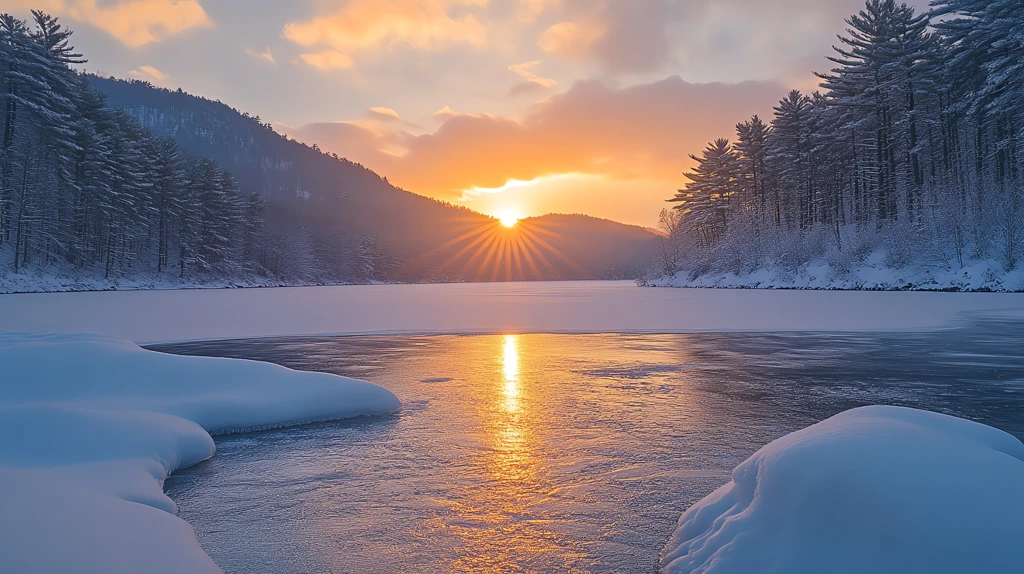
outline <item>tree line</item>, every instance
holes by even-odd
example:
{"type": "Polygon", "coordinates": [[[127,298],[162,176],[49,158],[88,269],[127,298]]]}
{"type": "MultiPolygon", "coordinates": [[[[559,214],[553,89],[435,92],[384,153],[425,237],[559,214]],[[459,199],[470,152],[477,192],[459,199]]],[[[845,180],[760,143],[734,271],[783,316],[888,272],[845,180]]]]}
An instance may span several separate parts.
{"type": "Polygon", "coordinates": [[[662,213],[662,271],[671,274],[685,268],[695,274],[712,270],[738,272],[768,265],[796,266],[826,255],[836,267],[850,266],[880,246],[885,248],[887,265],[900,266],[916,260],[958,269],[971,260],[997,260],[1007,272],[1020,265],[1024,243],[1024,2],[1017,0],[935,0],[924,14],[893,0],[868,0],[862,12],[846,19],[847,29],[830,57],[831,71],[817,74],[821,89],[808,95],[793,89],[778,103],[769,122],[755,116],[736,125],[735,140],[717,139],[692,158],[697,164],[686,176],[690,182],[669,200],[678,204],[662,213]]]}
{"type": "Polygon", "coordinates": [[[154,272],[178,279],[264,277],[298,281],[333,280],[364,280],[376,278],[374,267],[383,250],[376,238],[339,238],[330,245],[317,245],[308,228],[285,208],[269,203],[262,191],[244,192],[235,179],[214,160],[183,153],[172,138],[155,136],[128,111],[108,107],[105,93],[90,86],[88,76],[73,69],[86,61],[70,44],[71,31],[42,11],[33,11],[29,23],[8,14],[0,14],[0,109],[4,110],[0,156],[0,255],[15,273],[29,266],[80,269],[108,278],[154,272]]]}

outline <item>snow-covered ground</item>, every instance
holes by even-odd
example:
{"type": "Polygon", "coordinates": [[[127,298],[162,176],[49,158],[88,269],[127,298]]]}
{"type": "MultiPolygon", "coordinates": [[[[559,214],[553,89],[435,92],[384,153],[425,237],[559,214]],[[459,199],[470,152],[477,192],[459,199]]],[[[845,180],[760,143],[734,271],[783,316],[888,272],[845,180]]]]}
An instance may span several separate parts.
{"type": "Polygon", "coordinates": [[[126,277],[104,278],[101,272],[85,272],[73,269],[62,271],[47,267],[31,267],[15,272],[10,269],[10,264],[0,263],[0,294],[88,291],[190,289],[210,289],[303,286],[311,283],[299,281],[284,281],[272,278],[262,277],[255,274],[230,278],[178,278],[172,273],[141,273],[126,277]]]}
{"type": "Polygon", "coordinates": [[[816,572],[855,573],[1019,572],[1024,564],[1024,546],[1019,543],[1024,523],[1024,443],[995,428],[953,417],[907,408],[875,406],[850,410],[769,443],[734,470],[732,480],[684,512],[663,556],[664,574],[698,573],[723,574],[816,572]]]}
{"type": "MultiPolygon", "coordinates": [[[[641,289],[628,282],[567,282],[357,286],[255,289],[97,292],[0,295],[0,329],[40,334],[0,334],[0,477],[5,503],[0,515],[0,571],[151,572],[216,571],[160,487],[169,472],[213,455],[211,433],[389,412],[399,408],[396,396],[375,385],[325,374],[301,373],[258,362],[171,356],[143,350],[130,343],[309,334],[566,332],[839,331],[932,330],[975,317],[1024,317],[1024,296],[1016,294],[814,291],[641,289]],[[44,335],[85,331],[102,335],[44,335]]],[[[935,423],[922,414],[898,416],[868,410],[870,425],[857,422],[867,415],[839,417],[765,448],[742,468],[772,469],[737,477],[684,516],[666,563],[684,573],[699,538],[700,556],[746,556],[748,539],[755,555],[765,543],[757,536],[788,532],[791,542],[811,530],[785,521],[767,501],[783,499],[783,506],[834,501],[902,501],[909,484],[920,486],[921,495],[906,497],[912,513],[874,514],[870,519],[889,520],[882,532],[895,532],[907,516],[938,520],[939,511],[966,518],[964,524],[990,517],[988,493],[999,496],[1008,480],[1021,481],[1019,443],[966,423],[935,423]],[[846,475],[845,458],[827,454],[835,439],[861,472],[846,475]],[[902,470],[889,493],[880,481],[886,468],[902,470]],[[994,448],[1012,455],[1003,469],[990,460],[994,448]],[[955,483],[964,491],[936,504],[936,497],[955,483]],[[823,465],[816,471],[799,454],[807,450],[823,465]],[[826,480],[807,493],[797,488],[816,477],[826,480]],[[725,521],[704,520],[711,515],[731,518],[725,521]],[[735,527],[750,535],[731,537],[735,527]],[[937,461],[936,448],[950,455],[937,461]],[[903,453],[921,447],[920,456],[903,453]]],[[[1022,517],[1021,496],[1006,496],[1005,507],[1022,517]]],[[[838,507],[842,512],[883,511],[867,503],[838,507]]],[[[962,528],[949,530],[969,543],[982,545],[981,539],[962,528]]],[[[996,538],[995,525],[977,529],[996,538]]],[[[951,534],[941,534],[942,544],[952,546],[951,534]]],[[[870,548],[866,559],[882,555],[870,548]]]]}
{"type": "Polygon", "coordinates": [[[930,293],[906,292],[656,289],[637,288],[632,282],[584,282],[480,283],[212,290],[139,291],[0,295],[0,329],[36,332],[90,332],[125,338],[141,343],[304,334],[479,333],[545,332],[550,333],[676,333],[721,331],[864,331],[936,329],[975,314],[1024,316],[1024,295],[993,293],[930,293]]]}
{"type": "Polygon", "coordinates": [[[371,383],[320,373],[305,373],[255,361],[175,356],[144,350],[127,341],[91,335],[36,335],[0,332],[0,489],[4,499],[0,515],[0,572],[134,573],[139,572],[217,572],[218,568],[201,549],[190,526],[174,515],[175,505],[161,490],[168,473],[210,457],[215,449],[210,434],[306,422],[394,412],[400,403],[390,391],[371,383]]]}
{"type": "Polygon", "coordinates": [[[817,259],[794,270],[772,267],[761,267],[744,273],[711,272],[695,275],[688,271],[650,281],[652,286],[730,288],[789,289],[894,290],[1024,292],[1024,266],[1008,272],[997,262],[989,260],[967,260],[962,268],[942,265],[928,266],[918,262],[902,267],[887,265],[885,252],[879,249],[861,262],[849,268],[838,267],[826,258],[817,259]]]}

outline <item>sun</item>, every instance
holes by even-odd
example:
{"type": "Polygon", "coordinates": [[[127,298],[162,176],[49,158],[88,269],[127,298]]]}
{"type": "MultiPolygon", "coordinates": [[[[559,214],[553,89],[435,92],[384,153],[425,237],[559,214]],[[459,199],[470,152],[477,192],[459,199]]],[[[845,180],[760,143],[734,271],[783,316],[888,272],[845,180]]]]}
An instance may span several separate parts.
{"type": "Polygon", "coordinates": [[[503,211],[497,215],[498,218],[503,226],[510,228],[516,225],[520,218],[512,212],[508,211],[503,211]]]}

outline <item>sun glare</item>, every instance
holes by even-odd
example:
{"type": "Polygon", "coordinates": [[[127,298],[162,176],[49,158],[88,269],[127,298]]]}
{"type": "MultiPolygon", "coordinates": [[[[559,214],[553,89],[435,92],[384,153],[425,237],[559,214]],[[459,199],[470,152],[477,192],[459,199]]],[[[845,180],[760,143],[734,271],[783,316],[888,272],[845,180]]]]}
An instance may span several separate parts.
{"type": "Polygon", "coordinates": [[[507,211],[498,214],[498,218],[503,226],[510,228],[516,225],[520,218],[512,213],[507,211]]]}

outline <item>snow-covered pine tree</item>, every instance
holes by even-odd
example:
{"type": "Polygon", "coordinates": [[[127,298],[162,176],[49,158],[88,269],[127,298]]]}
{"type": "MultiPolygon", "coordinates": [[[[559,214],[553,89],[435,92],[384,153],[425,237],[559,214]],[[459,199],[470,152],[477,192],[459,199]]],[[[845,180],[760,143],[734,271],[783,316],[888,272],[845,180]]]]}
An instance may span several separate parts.
{"type": "MultiPolygon", "coordinates": [[[[85,61],[70,44],[71,33],[52,16],[36,11],[30,25],[8,14],[0,14],[0,155],[0,252],[16,273],[31,265],[65,265],[88,269],[109,278],[135,272],[163,272],[176,265],[179,278],[223,277],[249,273],[266,274],[272,266],[282,279],[295,280],[320,276],[323,268],[334,266],[333,280],[349,278],[336,262],[346,260],[346,253],[333,253],[322,262],[314,257],[310,229],[296,229],[297,221],[267,200],[280,184],[269,178],[257,189],[242,191],[236,181],[211,159],[185,156],[172,141],[154,137],[146,126],[160,119],[154,115],[109,108],[104,94],[90,87],[89,78],[72,67],[85,61]],[[271,229],[276,224],[290,229],[271,229]]],[[[208,126],[192,126],[217,139],[219,131],[208,126]]]]}
{"type": "Polygon", "coordinates": [[[801,260],[827,253],[843,267],[881,246],[890,265],[902,265],[915,258],[928,260],[918,264],[963,267],[968,259],[999,262],[1006,271],[1015,268],[1024,256],[1024,64],[1024,4],[1018,0],[933,0],[933,11],[921,13],[895,0],[867,0],[863,10],[847,19],[848,28],[831,56],[832,70],[819,76],[823,91],[806,96],[793,91],[779,103],[769,130],[761,130],[753,120],[737,125],[737,176],[726,193],[707,193],[708,156],[696,158],[698,179],[676,194],[682,226],[714,250],[712,257],[695,253],[690,264],[709,269],[739,261],[757,261],[738,252],[765,247],[801,260]],[[730,221],[748,219],[753,211],[757,225],[723,225],[730,221]],[[758,155],[764,154],[763,176],[755,176],[758,155]],[[853,241],[852,254],[838,255],[853,241]]]}
{"type": "Polygon", "coordinates": [[[667,201],[680,203],[676,208],[681,210],[689,228],[696,234],[700,243],[706,246],[714,245],[727,230],[729,205],[732,197],[736,191],[738,182],[741,178],[737,156],[728,139],[720,138],[708,144],[700,157],[690,155],[697,165],[691,172],[684,174],[691,181],[672,198],[667,201]]]}

